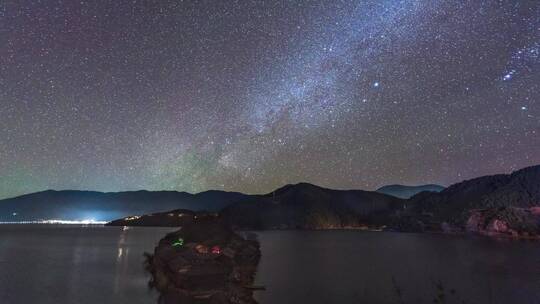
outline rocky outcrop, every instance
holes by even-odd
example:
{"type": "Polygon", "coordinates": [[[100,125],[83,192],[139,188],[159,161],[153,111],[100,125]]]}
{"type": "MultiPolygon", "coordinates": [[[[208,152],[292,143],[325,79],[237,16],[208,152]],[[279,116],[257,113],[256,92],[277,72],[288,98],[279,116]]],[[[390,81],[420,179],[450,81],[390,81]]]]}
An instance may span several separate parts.
{"type": "Polygon", "coordinates": [[[194,303],[226,303],[249,304],[256,303],[252,296],[253,290],[257,288],[252,286],[256,270],[260,257],[259,243],[253,238],[244,238],[232,231],[229,227],[217,218],[205,218],[196,220],[173,233],[169,234],[160,241],[153,254],[147,256],[147,269],[152,275],[150,286],[157,289],[160,293],[159,304],[194,303]]]}
{"type": "Polygon", "coordinates": [[[507,207],[471,210],[470,215],[466,223],[466,227],[467,231],[491,236],[507,236],[517,238],[540,238],[540,207],[523,208],[507,207]]]}

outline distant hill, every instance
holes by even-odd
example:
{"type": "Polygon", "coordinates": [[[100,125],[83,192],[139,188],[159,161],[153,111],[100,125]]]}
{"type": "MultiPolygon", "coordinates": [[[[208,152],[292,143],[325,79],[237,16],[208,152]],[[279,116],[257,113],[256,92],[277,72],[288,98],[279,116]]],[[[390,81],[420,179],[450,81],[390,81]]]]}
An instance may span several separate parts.
{"type": "Polygon", "coordinates": [[[454,232],[468,231],[482,234],[507,236],[511,237],[540,239],[540,166],[532,166],[511,173],[480,177],[455,184],[438,193],[422,192],[407,200],[404,210],[396,212],[389,224],[392,229],[400,231],[423,231],[428,230],[454,232]]]}
{"type": "Polygon", "coordinates": [[[403,207],[404,201],[398,198],[375,192],[356,190],[332,190],[306,183],[287,185],[268,194],[249,197],[242,201],[229,205],[222,211],[221,215],[232,224],[238,228],[245,229],[325,229],[382,225],[392,211],[403,207]]]}
{"type": "Polygon", "coordinates": [[[404,199],[407,199],[419,193],[424,191],[433,192],[439,192],[445,189],[445,187],[439,185],[433,184],[422,185],[416,186],[411,186],[395,184],[391,185],[384,186],[376,190],[376,192],[382,193],[404,199]]]}
{"type": "MultiPolygon", "coordinates": [[[[226,205],[219,215],[224,220],[239,229],[259,230],[268,229],[327,229],[377,227],[387,226],[391,229],[399,231],[441,231],[456,232],[471,231],[489,235],[493,234],[527,238],[540,238],[540,165],[519,170],[514,173],[480,177],[455,184],[439,192],[421,191],[407,200],[377,192],[354,190],[333,190],[306,183],[287,185],[265,195],[244,195],[234,202],[226,205]]],[[[181,225],[175,212],[150,215],[134,221],[123,219],[115,223],[125,225],[181,225]]],[[[440,188],[428,185],[428,189],[440,190],[440,188]]]]}
{"type": "MultiPolygon", "coordinates": [[[[255,226],[291,227],[301,220],[301,226],[306,227],[355,225],[366,222],[370,216],[385,213],[404,204],[402,200],[374,192],[355,190],[344,191],[327,189],[305,183],[294,185],[288,185],[266,195],[247,195],[235,192],[209,191],[196,194],[172,191],[142,191],[107,193],[88,191],[76,191],[72,190],[58,191],[49,190],[8,199],[0,200],[0,221],[27,221],[49,219],[78,220],[90,219],[108,221],[125,218],[134,215],[157,214],[150,221],[146,217],[131,224],[158,225],[157,219],[179,209],[188,209],[194,211],[218,212],[234,203],[234,207],[225,212],[230,219],[241,224],[254,221],[256,217],[264,217],[265,221],[259,222],[255,226]],[[271,214],[266,214],[268,210],[271,214]]],[[[166,220],[162,225],[175,226],[166,220]]]]}
{"type": "Polygon", "coordinates": [[[49,190],[8,199],[0,200],[0,221],[24,221],[48,219],[78,220],[91,219],[107,221],[131,215],[138,215],[165,211],[182,208],[197,211],[201,210],[218,211],[229,204],[243,199],[246,195],[237,192],[209,191],[194,194],[172,191],[142,191],[107,193],[87,191],[75,191],[71,190],[61,191],[49,190]]]}
{"type": "Polygon", "coordinates": [[[459,223],[463,223],[468,218],[468,211],[475,209],[480,209],[506,207],[511,207],[528,208],[540,205],[540,165],[520,169],[510,174],[503,174],[480,177],[455,184],[438,193],[420,193],[411,198],[407,203],[407,207],[412,211],[418,213],[432,213],[435,220],[441,220],[459,223]]]}
{"type": "MultiPolygon", "coordinates": [[[[246,195],[234,203],[227,205],[219,215],[236,228],[245,229],[313,229],[354,228],[382,225],[393,212],[394,210],[402,208],[405,202],[397,198],[374,192],[355,190],[333,190],[306,183],[287,185],[272,192],[264,195],[246,195]]],[[[108,225],[147,226],[180,226],[193,220],[193,217],[218,216],[202,212],[196,213],[186,210],[174,210],[169,212],[157,213],[142,216],[126,217],[113,221],[108,225]]]]}
{"type": "MultiPolygon", "coordinates": [[[[213,215],[219,212],[219,216],[237,228],[244,229],[321,229],[379,227],[386,225],[397,231],[449,230],[468,230],[489,233],[495,230],[512,235],[540,235],[540,179],[540,166],[532,166],[512,173],[481,177],[457,183],[439,192],[421,191],[407,200],[377,192],[357,190],[333,190],[306,183],[287,185],[265,195],[247,195],[235,192],[209,191],[197,194],[169,191],[151,192],[145,191],[110,193],[79,191],[45,191],[0,201],[0,221],[12,221],[47,219],[85,219],[106,220],[119,219],[114,225],[177,226],[198,216],[213,215]],[[130,218],[145,214],[149,216],[130,218]]],[[[429,189],[440,190],[435,184],[412,188],[416,191],[429,189]]],[[[405,186],[392,186],[382,190],[403,190],[405,186]]]]}

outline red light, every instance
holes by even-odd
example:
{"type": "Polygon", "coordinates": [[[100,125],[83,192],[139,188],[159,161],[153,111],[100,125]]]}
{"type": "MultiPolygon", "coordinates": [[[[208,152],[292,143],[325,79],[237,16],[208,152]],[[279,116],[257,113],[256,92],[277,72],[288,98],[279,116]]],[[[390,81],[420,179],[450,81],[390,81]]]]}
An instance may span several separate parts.
{"type": "Polygon", "coordinates": [[[219,246],[214,246],[211,248],[211,252],[214,254],[221,254],[221,250],[219,246]]]}

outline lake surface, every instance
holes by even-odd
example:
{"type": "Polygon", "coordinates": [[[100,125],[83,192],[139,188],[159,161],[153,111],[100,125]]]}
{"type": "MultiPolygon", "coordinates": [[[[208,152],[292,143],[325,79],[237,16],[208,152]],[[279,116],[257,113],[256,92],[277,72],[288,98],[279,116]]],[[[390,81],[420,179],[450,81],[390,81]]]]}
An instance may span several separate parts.
{"type": "Polygon", "coordinates": [[[0,225],[0,304],[44,303],[49,304],[91,304],[128,303],[138,304],[157,303],[157,293],[149,291],[147,287],[149,277],[143,269],[143,252],[152,252],[159,239],[172,230],[168,228],[132,228],[125,230],[120,227],[82,227],[70,225],[0,225]]]}
{"type": "MultiPolygon", "coordinates": [[[[395,285],[402,291],[404,303],[431,303],[436,292],[435,282],[441,281],[446,291],[447,303],[461,303],[460,298],[469,303],[540,303],[540,242],[509,241],[424,234],[384,233],[352,231],[268,231],[258,233],[263,253],[255,284],[267,286],[267,290],[255,293],[261,304],[312,303],[400,303],[395,291],[395,285]]],[[[148,276],[142,267],[144,251],[151,252],[159,239],[174,229],[164,228],[131,228],[125,231],[120,227],[94,227],[30,225],[0,225],[0,304],[23,303],[59,303],[74,304],[81,303],[120,304],[156,303],[157,294],[147,289],[148,276]]]]}
{"type": "Polygon", "coordinates": [[[446,303],[496,303],[540,303],[540,242],[497,240],[480,237],[458,237],[445,235],[347,231],[313,231],[309,232],[293,231],[288,232],[268,231],[259,234],[263,253],[257,276],[256,283],[267,287],[267,291],[257,292],[257,298],[262,304],[279,303],[308,303],[312,304],[333,303],[401,303],[396,295],[394,284],[401,288],[403,303],[432,303],[436,293],[435,283],[440,281],[445,289],[446,303]],[[455,289],[455,295],[451,294],[450,289],[455,289]]]}

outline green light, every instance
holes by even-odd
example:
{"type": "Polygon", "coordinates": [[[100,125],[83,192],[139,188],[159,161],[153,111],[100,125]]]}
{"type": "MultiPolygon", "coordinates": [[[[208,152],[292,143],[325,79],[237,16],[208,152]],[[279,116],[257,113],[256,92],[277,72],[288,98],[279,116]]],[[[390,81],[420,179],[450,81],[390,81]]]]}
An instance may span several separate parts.
{"type": "Polygon", "coordinates": [[[175,247],[183,246],[184,244],[184,240],[181,238],[178,239],[178,240],[172,243],[172,246],[175,247]]]}

